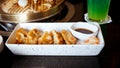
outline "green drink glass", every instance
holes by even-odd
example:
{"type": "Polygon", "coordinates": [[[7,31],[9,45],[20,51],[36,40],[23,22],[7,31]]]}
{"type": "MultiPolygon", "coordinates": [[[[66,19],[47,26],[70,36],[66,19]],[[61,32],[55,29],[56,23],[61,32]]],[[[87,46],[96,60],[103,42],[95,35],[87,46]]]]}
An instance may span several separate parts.
{"type": "Polygon", "coordinates": [[[109,16],[108,15],[110,4],[111,0],[87,0],[87,6],[88,18],[89,20],[94,21],[99,23],[103,23],[106,19],[108,19],[109,16]]]}

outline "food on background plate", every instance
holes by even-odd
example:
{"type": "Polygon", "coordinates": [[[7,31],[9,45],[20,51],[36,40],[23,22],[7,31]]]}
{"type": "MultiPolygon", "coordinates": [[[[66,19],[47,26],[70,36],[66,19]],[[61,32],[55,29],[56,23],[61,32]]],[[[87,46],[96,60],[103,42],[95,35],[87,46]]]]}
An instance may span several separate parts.
{"type": "Polygon", "coordinates": [[[8,12],[10,9],[10,7],[11,9],[13,5],[19,1],[17,0],[7,0],[2,4],[1,5],[2,10],[6,13],[8,13],[8,12]]]}
{"type": "MultiPolygon", "coordinates": [[[[2,7],[3,12],[8,13],[17,14],[26,13],[31,12],[29,13],[43,12],[47,11],[59,2],[57,2],[57,0],[6,0],[6,1],[1,4],[1,9],[2,7]]],[[[61,1],[59,0],[58,0],[58,1],[61,1]]]]}
{"type": "Polygon", "coordinates": [[[18,0],[18,5],[22,7],[23,7],[27,6],[28,2],[28,0],[18,0]]]}

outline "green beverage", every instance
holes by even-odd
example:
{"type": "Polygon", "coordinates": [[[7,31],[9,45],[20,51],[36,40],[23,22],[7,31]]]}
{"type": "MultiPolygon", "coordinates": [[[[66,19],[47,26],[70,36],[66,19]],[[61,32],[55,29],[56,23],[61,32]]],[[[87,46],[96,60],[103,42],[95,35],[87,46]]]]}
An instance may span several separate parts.
{"type": "Polygon", "coordinates": [[[88,13],[88,18],[91,20],[99,22],[104,21],[108,15],[108,14],[110,3],[111,0],[87,0],[87,7],[88,11],[87,9],[88,13]]]}

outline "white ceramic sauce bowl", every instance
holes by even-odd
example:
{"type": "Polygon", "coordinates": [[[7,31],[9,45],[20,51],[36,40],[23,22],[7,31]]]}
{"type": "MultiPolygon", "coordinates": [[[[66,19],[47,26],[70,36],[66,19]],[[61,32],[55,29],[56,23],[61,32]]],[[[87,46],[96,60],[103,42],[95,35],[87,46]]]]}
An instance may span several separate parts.
{"type": "Polygon", "coordinates": [[[3,39],[1,35],[0,36],[0,53],[1,53],[4,47],[3,43],[3,39]]]}
{"type": "Polygon", "coordinates": [[[96,36],[98,32],[99,29],[97,25],[89,23],[83,22],[84,23],[80,22],[82,23],[77,22],[79,23],[73,23],[75,24],[71,25],[70,30],[73,35],[77,38],[82,41],[86,40],[90,37],[92,36],[96,36]],[[76,31],[76,29],[86,29],[84,30],[93,31],[91,33],[87,33],[81,32],[76,31]]]}

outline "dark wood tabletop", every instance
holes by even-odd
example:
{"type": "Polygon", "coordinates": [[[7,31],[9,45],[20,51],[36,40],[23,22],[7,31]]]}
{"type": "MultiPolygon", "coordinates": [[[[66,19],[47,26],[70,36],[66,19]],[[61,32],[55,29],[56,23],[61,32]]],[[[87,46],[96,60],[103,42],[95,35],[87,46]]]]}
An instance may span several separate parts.
{"type": "MultiPolygon", "coordinates": [[[[109,14],[111,16],[112,20],[112,22],[108,24],[106,24],[100,25],[102,30],[103,35],[105,43],[105,47],[103,49],[100,53],[99,55],[95,56],[21,56],[13,55],[10,50],[6,47],[4,49],[0,55],[0,68],[120,68],[120,14],[118,8],[115,3],[117,3],[116,2],[112,0],[111,3],[109,14]]],[[[75,14],[71,21],[84,21],[84,15],[86,12],[86,1],[78,0],[75,1],[69,0],[71,3],[75,5],[76,10],[77,14],[75,14]]],[[[6,41],[8,37],[4,37],[4,42],[6,41]]]]}

